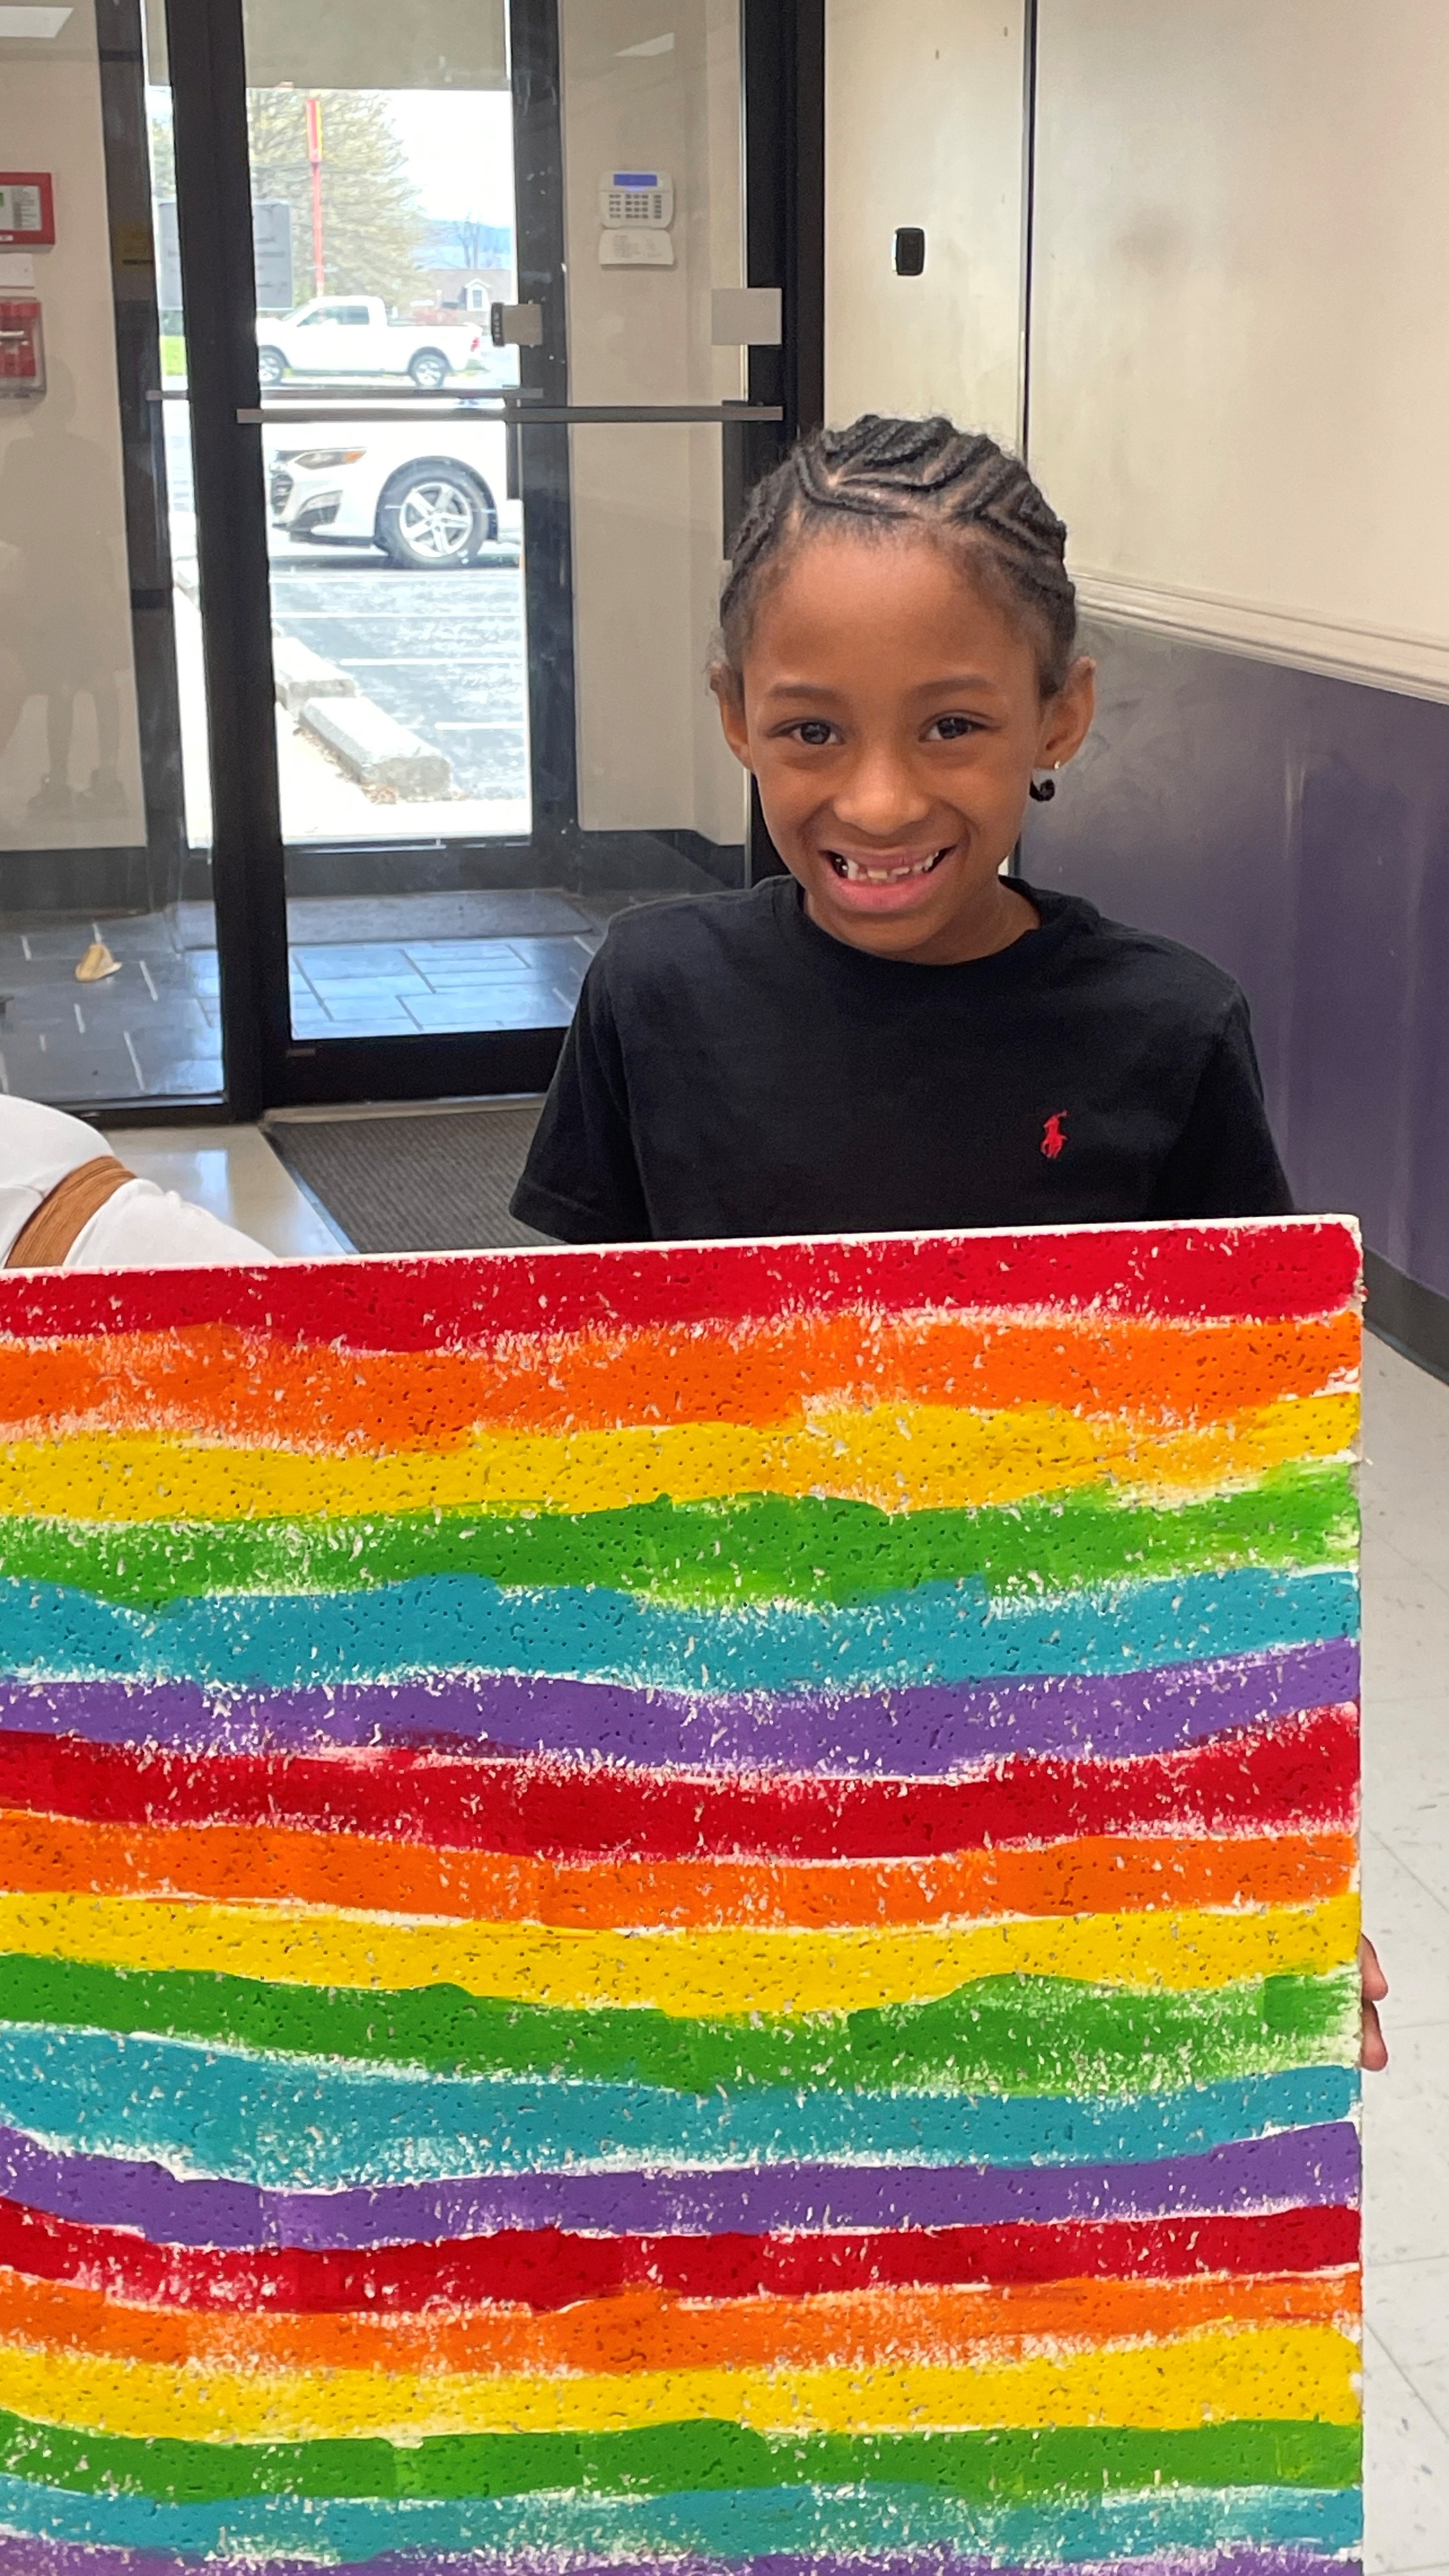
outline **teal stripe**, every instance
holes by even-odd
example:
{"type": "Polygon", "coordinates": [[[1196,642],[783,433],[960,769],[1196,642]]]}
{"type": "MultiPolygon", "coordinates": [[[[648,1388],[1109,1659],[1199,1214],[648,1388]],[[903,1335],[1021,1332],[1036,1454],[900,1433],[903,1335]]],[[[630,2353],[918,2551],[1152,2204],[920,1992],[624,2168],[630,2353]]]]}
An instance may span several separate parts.
{"type": "Polygon", "coordinates": [[[437,1578],[348,1595],[220,1597],[146,1614],[45,1584],[0,1582],[0,1628],[8,1669],[34,1678],[96,1675],[191,1681],[210,1688],[293,1688],[471,1669],[593,1679],[627,1686],[730,1693],[811,1690],[861,1691],[1051,1674],[1096,1675],[1317,1643],[1357,1633],[1357,1581],[1352,1570],[1293,1575],[1252,1568],[1042,1600],[991,1602],[977,1582],[926,1585],[861,1607],[822,1610],[801,1605],[686,1612],[603,1590],[505,1591],[476,1577],[437,1578]]]}
{"type": "Polygon", "coordinates": [[[128,2494],[96,2499],[0,2476],[0,2527],[78,2545],[219,2555],[224,2563],[280,2552],[359,2561],[390,2551],[566,2552],[596,2559],[701,2555],[736,2560],[778,2552],[867,2552],[937,2545],[974,2546],[996,2555],[1002,2564],[1087,2565],[1229,2543],[1314,2546],[1326,2554],[1360,2545],[1363,2507],[1358,2490],[1281,2489],[1161,2490],[1051,2509],[981,2507],[918,2487],[750,2491],[619,2502],[553,2496],[440,2504],[313,2502],[282,2496],[214,2506],[158,2506],[128,2494]]]}
{"type": "Polygon", "coordinates": [[[306,2059],[257,2057],[175,2041],[14,2024],[0,2026],[0,2123],[45,2137],[59,2152],[157,2160],[176,2173],[222,2175],[268,2189],[328,2189],[560,2170],[846,2161],[999,2166],[1147,2162],[1353,2115],[1357,2071],[1339,2066],[1225,2083],[1136,2101],[808,2095],[785,2091],[700,2100],[627,2085],[517,2084],[480,2079],[430,2080],[306,2059]]]}

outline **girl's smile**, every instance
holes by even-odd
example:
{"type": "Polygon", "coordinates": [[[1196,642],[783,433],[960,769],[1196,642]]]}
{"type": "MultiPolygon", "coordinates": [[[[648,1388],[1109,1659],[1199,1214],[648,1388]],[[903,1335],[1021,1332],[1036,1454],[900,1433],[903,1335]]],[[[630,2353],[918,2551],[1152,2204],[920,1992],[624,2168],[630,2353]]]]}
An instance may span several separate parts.
{"type": "MultiPolygon", "coordinates": [[[[845,919],[863,925],[915,921],[929,897],[926,882],[951,867],[959,855],[959,843],[953,841],[941,845],[878,851],[858,846],[822,847],[821,856],[836,880],[824,916],[807,889],[807,911],[835,936],[844,935],[841,926],[845,919]]],[[[1018,904],[1022,929],[1032,926],[1025,906],[1018,904]]],[[[876,941],[868,936],[856,944],[876,946],[876,941]]]]}
{"type": "Polygon", "coordinates": [[[1091,720],[1091,666],[1078,662],[1060,692],[1042,700],[1035,640],[962,543],[943,543],[910,529],[881,538],[847,530],[812,535],[794,549],[759,601],[736,690],[720,689],[722,721],[736,754],[755,772],[774,845],[803,888],[809,917],[833,936],[881,955],[924,964],[958,962],[995,953],[1035,926],[1035,914],[999,875],[1018,833],[1033,768],[1071,757],[1091,720]]]}
{"type": "Polygon", "coordinates": [[[948,847],[919,856],[909,853],[874,853],[827,850],[825,855],[840,877],[850,883],[890,887],[902,885],[908,880],[931,873],[951,854],[948,847]]]}

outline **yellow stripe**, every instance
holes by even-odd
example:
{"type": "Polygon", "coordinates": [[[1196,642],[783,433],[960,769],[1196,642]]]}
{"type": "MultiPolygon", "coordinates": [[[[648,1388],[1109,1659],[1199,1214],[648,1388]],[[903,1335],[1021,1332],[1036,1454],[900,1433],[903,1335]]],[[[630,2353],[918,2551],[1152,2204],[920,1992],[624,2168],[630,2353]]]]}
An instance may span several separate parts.
{"type": "Polygon", "coordinates": [[[30,2418],[118,2436],[171,2436],[216,2442],[376,2437],[411,2443],[428,2435],[617,2431],[698,2420],[735,2421],[770,2435],[1088,2425],[1180,2429],[1213,2420],[1357,2421],[1356,2345],[1333,2328],[1306,2326],[1237,2333],[1216,2332],[984,2368],[911,2366],[870,2369],[695,2371],[548,2378],[357,2371],[269,2373],[90,2359],[58,2352],[0,2346],[0,2406],[30,2418]]]}
{"type": "Polygon", "coordinates": [[[1250,1481],[1284,1462],[1351,1454],[1358,1410],[1351,1394],[1279,1402],[1200,1429],[1165,1431],[1130,1420],[1093,1418],[1046,1406],[985,1413],[922,1405],[814,1413],[804,1426],[764,1431],[718,1423],[626,1429],[555,1437],[489,1435],[441,1455],[338,1456],[188,1442],[157,1436],[82,1435],[54,1442],[17,1442],[0,1451],[0,1515],[36,1515],[99,1521],[386,1515],[410,1511],[523,1508],[575,1514],[622,1508],[667,1495],[685,1502],[747,1491],[854,1498],[898,1510],[1009,1503],[1034,1494],[1108,1482],[1137,1496],[1175,1498],[1250,1481]]]}
{"type": "Polygon", "coordinates": [[[1360,1908],[1355,1894],[1312,1906],[1005,1920],[985,1925],[599,1933],[520,1924],[413,1922],[341,1911],[43,1893],[0,1897],[0,1950],[152,1970],[185,1969],[312,1986],[393,1990],[447,1984],[481,1996],[566,2007],[647,2006],[680,2016],[819,2013],[934,1999],[976,1979],[1015,1972],[1155,1989],[1195,1990],[1276,1974],[1319,1975],[1346,1964],[1356,1955],[1360,1908]]]}

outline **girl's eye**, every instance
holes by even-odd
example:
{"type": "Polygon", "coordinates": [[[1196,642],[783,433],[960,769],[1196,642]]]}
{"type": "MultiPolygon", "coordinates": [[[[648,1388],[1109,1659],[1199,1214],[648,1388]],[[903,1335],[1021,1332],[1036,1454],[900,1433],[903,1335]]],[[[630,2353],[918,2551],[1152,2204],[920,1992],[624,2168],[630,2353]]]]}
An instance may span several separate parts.
{"type": "Polygon", "coordinates": [[[833,740],[834,728],[824,719],[812,719],[803,721],[792,728],[795,737],[802,743],[812,747],[823,747],[833,740]]]}
{"type": "Polygon", "coordinates": [[[961,740],[980,729],[976,721],[965,715],[944,715],[935,720],[928,732],[936,738],[948,741],[961,740]]]}

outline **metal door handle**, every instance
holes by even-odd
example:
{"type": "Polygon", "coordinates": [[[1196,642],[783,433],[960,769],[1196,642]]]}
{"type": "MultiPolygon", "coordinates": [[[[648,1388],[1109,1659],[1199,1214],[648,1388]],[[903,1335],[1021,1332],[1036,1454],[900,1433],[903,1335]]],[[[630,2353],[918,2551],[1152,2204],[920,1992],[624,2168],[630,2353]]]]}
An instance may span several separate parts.
{"type": "MultiPolygon", "coordinates": [[[[741,402],[716,405],[643,406],[507,403],[485,411],[461,404],[441,417],[448,421],[487,421],[527,427],[548,425],[725,424],[741,421],[782,421],[783,407],[741,402]]],[[[321,423],[406,423],[410,411],[401,404],[387,410],[340,403],[324,410],[311,407],[239,408],[235,416],[238,425],[272,427],[321,423]]],[[[426,416],[436,420],[441,415],[431,406],[426,416]]]]}

